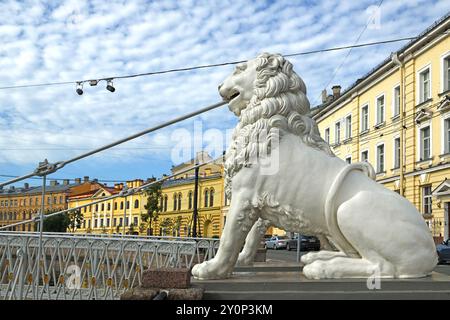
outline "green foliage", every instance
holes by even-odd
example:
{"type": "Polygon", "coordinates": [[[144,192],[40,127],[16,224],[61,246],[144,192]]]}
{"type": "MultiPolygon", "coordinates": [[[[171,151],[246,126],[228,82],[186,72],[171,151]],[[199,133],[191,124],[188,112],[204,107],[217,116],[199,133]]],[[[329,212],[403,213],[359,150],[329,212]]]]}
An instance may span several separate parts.
{"type": "Polygon", "coordinates": [[[67,232],[68,227],[70,223],[70,220],[67,214],[59,214],[54,216],[44,219],[43,231],[46,232],[67,232]]]}
{"type": "MultiPolygon", "coordinates": [[[[159,216],[159,212],[161,211],[161,207],[160,200],[162,194],[161,189],[161,183],[157,183],[152,185],[146,190],[147,202],[144,206],[146,212],[140,215],[142,220],[150,231],[151,235],[153,230],[152,227],[154,222],[156,222],[159,216]]],[[[156,178],[152,177],[150,181],[156,181],[156,178]]]]}

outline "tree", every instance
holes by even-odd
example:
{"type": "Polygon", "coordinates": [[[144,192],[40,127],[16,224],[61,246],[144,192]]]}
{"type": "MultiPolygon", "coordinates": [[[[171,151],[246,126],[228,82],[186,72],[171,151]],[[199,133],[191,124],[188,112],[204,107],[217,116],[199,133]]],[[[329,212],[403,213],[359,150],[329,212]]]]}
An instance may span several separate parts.
{"type": "MultiPolygon", "coordinates": [[[[43,231],[46,232],[67,232],[68,227],[70,223],[70,220],[67,214],[58,214],[44,219],[43,231]]],[[[46,214],[47,214],[51,213],[48,210],[46,214]]]]}
{"type": "Polygon", "coordinates": [[[160,226],[163,230],[163,235],[171,234],[171,232],[173,225],[173,221],[171,219],[167,218],[161,222],[160,226]]]}
{"type": "Polygon", "coordinates": [[[75,232],[76,229],[80,228],[83,222],[84,218],[83,214],[82,214],[80,209],[78,209],[76,210],[71,211],[67,214],[69,221],[69,223],[68,228],[70,232],[75,232]]]}
{"type": "MultiPolygon", "coordinates": [[[[154,222],[156,222],[158,218],[161,207],[160,200],[162,192],[161,191],[161,183],[155,183],[146,190],[147,202],[144,206],[145,209],[145,213],[141,214],[142,221],[146,223],[148,230],[150,230],[150,235],[153,235],[153,230],[154,222]]],[[[156,178],[152,177],[149,182],[156,181],[156,178]]]]}

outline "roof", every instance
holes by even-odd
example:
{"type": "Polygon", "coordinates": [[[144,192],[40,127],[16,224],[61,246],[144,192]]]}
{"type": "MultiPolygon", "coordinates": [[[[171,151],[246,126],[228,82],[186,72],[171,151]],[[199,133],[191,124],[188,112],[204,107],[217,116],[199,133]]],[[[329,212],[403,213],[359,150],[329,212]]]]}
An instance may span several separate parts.
{"type": "MultiPolygon", "coordinates": [[[[12,188],[5,189],[1,189],[0,192],[0,196],[8,196],[12,195],[17,196],[25,196],[37,194],[41,194],[42,192],[42,186],[33,186],[26,189],[22,187],[21,188],[17,188],[11,189],[12,188]]],[[[52,186],[50,185],[46,185],[45,188],[45,192],[48,193],[59,193],[68,191],[70,188],[78,185],[80,184],[75,183],[73,184],[66,184],[68,185],[61,184],[52,186]]]]}
{"type": "MultiPolygon", "coordinates": [[[[317,106],[313,107],[314,112],[315,113],[311,112],[312,116],[318,116],[323,111],[328,110],[333,104],[338,105],[338,102],[343,101],[343,97],[357,87],[361,85],[362,86],[365,80],[369,79],[373,75],[391,62],[391,55],[384,60],[364,75],[356,80],[356,81],[343,91],[338,99],[327,102],[317,106]]],[[[450,22],[450,10],[442,17],[421,33],[414,39],[410,41],[398,50],[396,53],[400,55],[424,39],[426,36],[439,27],[444,24],[450,22]]]]}
{"type": "MultiPolygon", "coordinates": [[[[163,188],[171,187],[179,185],[188,184],[194,183],[195,179],[195,177],[190,177],[186,178],[176,179],[167,180],[163,182],[162,187],[163,188]]],[[[203,177],[199,176],[199,181],[203,181],[215,179],[222,177],[220,173],[215,173],[217,174],[213,174],[203,177]]]]}

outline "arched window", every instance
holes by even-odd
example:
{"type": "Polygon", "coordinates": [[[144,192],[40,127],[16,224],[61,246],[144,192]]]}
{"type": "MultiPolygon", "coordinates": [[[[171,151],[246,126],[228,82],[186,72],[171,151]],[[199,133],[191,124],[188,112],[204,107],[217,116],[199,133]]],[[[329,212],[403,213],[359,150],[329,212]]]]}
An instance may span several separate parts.
{"type": "Polygon", "coordinates": [[[130,201],[126,201],[126,208],[129,209],[130,207],[130,201]]]}
{"type": "Polygon", "coordinates": [[[210,192],[209,203],[209,207],[213,207],[214,205],[214,189],[211,189],[210,192]]]}
{"type": "Polygon", "coordinates": [[[176,211],[177,209],[177,196],[178,195],[174,194],[173,199],[173,210],[176,211]]]}
{"type": "Polygon", "coordinates": [[[189,191],[188,196],[188,209],[192,209],[192,205],[193,195],[192,191],[189,191]]]}
{"type": "Polygon", "coordinates": [[[107,205],[107,210],[110,211],[111,209],[111,205],[109,202],[107,205]]]}
{"type": "Polygon", "coordinates": [[[209,193],[208,189],[205,190],[204,203],[204,207],[208,207],[209,193]]]}
{"type": "Polygon", "coordinates": [[[101,206],[101,211],[104,211],[104,203],[102,203],[101,206]]]}
{"type": "Polygon", "coordinates": [[[139,201],[137,198],[134,203],[134,208],[139,208],[139,201]]]}
{"type": "Polygon", "coordinates": [[[167,212],[168,204],[168,197],[169,196],[165,195],[164,200],[164,210],[162,211],[167,212]]]}
{"type": "Polygon", "coordinates": [[[97,213],[98,209],[98,204],[96,204],[95,206],[95,210],[97,213]]]}
{"type": "Polygon", "coordinates": [[[124,202],[122,201],[121,200],[120,207],[121,210],[124,209],[124,202]]]}
{"type": "Polygon", "coordinates": [[[180,192],[178,195],[178,211],[182,210],[181,209],[182,194],[180,192]]]}
{"type": "Polygon", "coordinates": [[[117,202],[114,202],[114,210],[117,210],[117,202]]]}

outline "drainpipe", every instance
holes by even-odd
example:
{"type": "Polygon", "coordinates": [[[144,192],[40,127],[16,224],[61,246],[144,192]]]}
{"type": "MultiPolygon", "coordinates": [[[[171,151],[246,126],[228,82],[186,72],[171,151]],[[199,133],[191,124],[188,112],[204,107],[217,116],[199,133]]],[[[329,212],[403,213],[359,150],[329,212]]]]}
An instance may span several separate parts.
{"type": "Polygon", "coordinates": [[[400,195],[404,196],[404,168],[406,160],[406,154],[405,131],[406,126],[405,123],[406,103],[405,105],[406,97],[405,92],[404,69],[404,64],[399,58],[397,52],[391,54],[391,61],[399,67],[400,75],[400,102],[399,106],[400,124],[401,125],[400,130],[400,152],[399,156],[400,164],[399,162],[400,168],[400,176],[399,180],[400,182],[399,186],[400,190],[400,195]]]}

